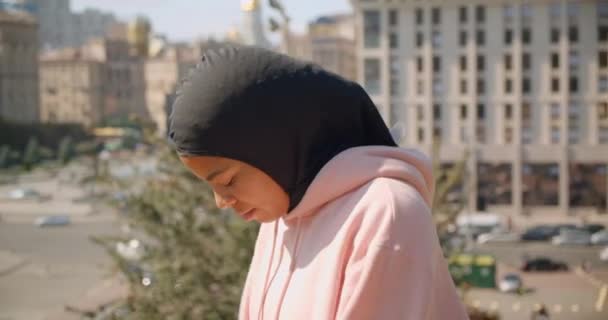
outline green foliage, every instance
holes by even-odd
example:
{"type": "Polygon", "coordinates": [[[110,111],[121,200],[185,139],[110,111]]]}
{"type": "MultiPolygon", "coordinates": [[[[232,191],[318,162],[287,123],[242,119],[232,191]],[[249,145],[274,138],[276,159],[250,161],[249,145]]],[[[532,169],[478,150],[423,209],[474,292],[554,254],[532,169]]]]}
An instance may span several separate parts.
{"type": "Polygon", "coordinates": [[[0,146],[0,169],[8,167],[10,154],[11,152],[10,147],[7,145],[4,145],[0,146]]]}
{"type": "Polygon", "coordinates": [[[31,137],[27,145],[24,153],[22,162],[24,169],[28,171],[31,170],[34,165],[39,162],[40,158],[38,141],[36,137],[31,137]]]}
{"type": "Polygon", "coordinates": [[[140,235],[147,248],[144,258],[137,262],[138,267],[152,274],[153,280],[151,286],[142,286],[140,273],[133,272],[133,263],[114,253],[116,239],[98,239],[116,261],[119,268],[129,281],[132,295],[126,303],[131,311],[126,319],[236,319],[241,292],[252,254],[258,226],[243,221],[230,212],[217,209],[210,189],[185,169],[172,150],[163,145],[160,155],[160,173],[143,184],[143,190],[131,196],[121,208],[134,232],[140,235]]]}
{"type": "Polygon", "coordinates": [[[444,168],[441,164],[439,154],[439,150],[440,144],[436,142],[433,148],[433,170],[436,182],[435,191],[433,202],[433,213],[435,218],[437,229],[439,234],[443,233],[448,225],[453,223],[458,215],[464,207],[465,201],[463,192],[459,199],[450,199],[450,196],[457,187],[462,184],[466,173],[466,163],[469,155],[467,151],[462,159],[456,163],[450,168],[444,168]]]}
{"type": "Polygon", "coordinates": [[[64,165],[68,163],[71,159],[73,155],[74,149],[72,138],[70,136],[66,136],[61,140],[57,154],[58,160],[60,163],[64,165]]]}

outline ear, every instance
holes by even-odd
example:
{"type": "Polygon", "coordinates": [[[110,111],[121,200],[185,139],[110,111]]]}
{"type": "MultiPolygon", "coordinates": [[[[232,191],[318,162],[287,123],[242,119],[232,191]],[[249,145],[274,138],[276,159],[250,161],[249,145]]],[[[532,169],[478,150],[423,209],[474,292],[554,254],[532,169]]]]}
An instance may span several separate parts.
{"type": "Polygon", "coordinates": [[[393,126],[389,131],[393,139],[397,145],[402,145],[402,140],[404,140],[405,134],[405,129],[404,125],[400,122],[396,122],[393,126]]]}

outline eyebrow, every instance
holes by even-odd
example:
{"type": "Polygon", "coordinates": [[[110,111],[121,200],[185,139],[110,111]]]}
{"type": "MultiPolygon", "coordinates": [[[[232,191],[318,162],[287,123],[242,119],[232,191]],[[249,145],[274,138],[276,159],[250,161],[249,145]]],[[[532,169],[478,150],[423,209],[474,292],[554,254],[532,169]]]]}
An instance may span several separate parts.
{"type": "Polygon", "coordinates": [[[216,177],[224,172],[228,169],[228,167],[224,167],[222,168],[221,168],[211,172],[205,179],[206,181],[210,181],[214,179],[216,177]]]}

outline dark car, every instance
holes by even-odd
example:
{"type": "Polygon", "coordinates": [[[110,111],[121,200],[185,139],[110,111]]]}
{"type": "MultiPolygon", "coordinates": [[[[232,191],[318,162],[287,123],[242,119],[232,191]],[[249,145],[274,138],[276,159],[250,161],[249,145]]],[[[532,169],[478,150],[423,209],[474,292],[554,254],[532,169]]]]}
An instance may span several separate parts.
{"type": "Polygon", "coordinates": [[[524,232],[521,236],[521,241],[547,241],[551,240],[555,236],[559,235],[562,230],[570,230],[577,229],[576,225],[572,224],[558,224],[556,225],[541,225],[533,227],[524,232]]]}
{"type": "Polygon", "coordinates": [[[564,263],[560,261],[556,261],[549,258],[543,257],[536,257],[538,258],[527,259],[523,264],[521,268],[522,271],[568,271],[568,266],[564,263]]]}
{"type": "Polygon", "coordinates": [[[589,232],[591,234],[601,231],[605,229],[605,226],[600,224],[587,224],[579,228],[589,232]]]}

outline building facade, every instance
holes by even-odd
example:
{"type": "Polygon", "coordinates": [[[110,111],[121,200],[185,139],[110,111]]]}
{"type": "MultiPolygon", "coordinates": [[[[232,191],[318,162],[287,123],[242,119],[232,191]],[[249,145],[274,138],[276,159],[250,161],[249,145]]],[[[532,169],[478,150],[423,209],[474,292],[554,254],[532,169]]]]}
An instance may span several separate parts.
{"type": "Polygon", "coordinates": [[[103,63],[97,61],[80,59],[66,59],[55,58],[51,59],[41,59],[40,65],[41,121],[52,123],[78,123],[88,128],[94,127],[102,121],[104,110],[104,79],[105,69],[103,63]]]}
{"type": "Polygon", "coordinates": [[[356,15],[358,78],[375,102],[387,123],[392,126],[399,124],[404,128],[402,143],[430,152],[435,139],[441,142],[439,157],[447,166],[462,159],[467,150],[469,207],[473,209],[482,197],[489,206],[517,214],[544,212],[565,215],[581,211],[592,212],[605,211],[608,190],[608,1],[537,0],[510,2],[491,0],[418,1],[352,0],[356,15]]]}
{"type": "Polygon", "coordinates": [[[348,79],[353,80],[357,80],[357,74],[356,69],[357,65],[356,54],[354,17],[351,15],[334,15],[320,17],[308,25],[308,30],[311,49],[311,60],[328,70],[338,74],[348,79]]]}
{"type": "Polygon", "coordinates": [[[12,13],[0,11],[0,119],[17,122],[30,123],[39,121],[38,68],[38,26],[33,17],[22,13],[12,13]]]}

